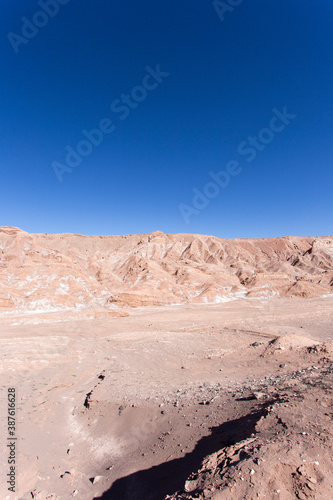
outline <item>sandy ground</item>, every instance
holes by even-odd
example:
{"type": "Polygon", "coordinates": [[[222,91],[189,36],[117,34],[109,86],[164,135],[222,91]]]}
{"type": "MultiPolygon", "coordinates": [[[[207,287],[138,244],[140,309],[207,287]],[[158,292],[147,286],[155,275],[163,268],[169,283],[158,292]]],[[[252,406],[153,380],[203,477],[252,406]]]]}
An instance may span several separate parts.
{"type": "Polygon", "coordinates": [[[179,498],[249,499],[254,498],[333,498],[332,461],[333,394],[332,387],[333,296],[317,299],[301,299],[239,300],[223,304],[136,309],[128,317],[70,321],[34,325],[0,326],[1,376],[1,473],[0,499],[68,499],[161,500],[167,495],[179,498]],[[7,389],[15,388],[17,401],[16,424],[16,493],[8,492],[6,482],[8,450],[7,443],[7,389]]]}

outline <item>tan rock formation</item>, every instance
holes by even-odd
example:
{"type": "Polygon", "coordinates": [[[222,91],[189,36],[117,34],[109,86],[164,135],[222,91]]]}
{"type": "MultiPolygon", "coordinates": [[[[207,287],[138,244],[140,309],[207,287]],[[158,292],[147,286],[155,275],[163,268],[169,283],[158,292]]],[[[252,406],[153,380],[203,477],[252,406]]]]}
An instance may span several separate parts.
{"type": "Polygon", "coordinates": [[[136,307],[157,306],[185,303],[217,303],[239,298],[282,296],[311,297],[333,293],[333,237],[287,237],[263,239],[241,239],[229,240],[211,236],[184,234],[165,234],[158,230],[150,234],[114,236],[85,236],[74,234],[31,234],[14,227],[0,227],[0,307],[1,315],[76,310],[114,310],[124,306],[136,307]]]}

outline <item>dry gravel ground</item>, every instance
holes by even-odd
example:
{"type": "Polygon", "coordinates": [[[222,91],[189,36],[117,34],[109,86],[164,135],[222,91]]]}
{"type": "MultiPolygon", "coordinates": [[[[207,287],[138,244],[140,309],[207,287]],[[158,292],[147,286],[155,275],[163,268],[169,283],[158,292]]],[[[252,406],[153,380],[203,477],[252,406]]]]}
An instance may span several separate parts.
{"type": "Polygon", "coordinates": [[[1,426],[1,499],[71,499],[90,500],[94,498],[118,500],[207,499],[333,499],[332,451],[333,403],[333,296],[318,299],[283,298],[266,301],[255,299],[210,305],[136,309],[127,317],[71,321],[32,325],[0,326],[1,426]],[[17,392],[17,434],[18,472],[16,494],[6,490],[7,457],[6,400],[8,387],[15,387],[17,392]]]}

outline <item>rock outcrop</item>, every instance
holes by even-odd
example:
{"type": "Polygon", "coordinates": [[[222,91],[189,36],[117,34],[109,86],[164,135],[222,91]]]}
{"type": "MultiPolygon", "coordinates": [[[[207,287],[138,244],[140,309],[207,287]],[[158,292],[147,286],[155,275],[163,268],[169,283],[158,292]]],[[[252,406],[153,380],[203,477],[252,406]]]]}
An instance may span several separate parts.
{"type": "Polygon", "coordinates": [[[230,240],[209,236],[186,234],[165,234],[158,230],[150,234],[114,236],[87,236],[72,234],[31,234],[14,227],[0,227],[0,315],[91,309],[95,311],[112,310],[122,307],[159,306],[184,303],[217,303],[239,298],[282,296],[311,297],[333,293],[333,237],[287,237],[263,239],[238,239],[230,240]]]}

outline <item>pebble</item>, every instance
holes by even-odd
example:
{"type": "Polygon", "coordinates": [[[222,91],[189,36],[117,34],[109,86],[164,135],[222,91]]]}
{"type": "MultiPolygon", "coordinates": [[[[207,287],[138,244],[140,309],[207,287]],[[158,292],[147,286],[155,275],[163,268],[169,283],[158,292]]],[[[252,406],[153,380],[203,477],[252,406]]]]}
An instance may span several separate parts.
{"type": "Polygon", "coordinates": [[[297,468],[297,472],[301,475],[305,475],[305,470],[304,465],[302,465],[297,468]]]}
{"type": "Polygon", "coordinates": [[[92,484],[95,484],[103,478],[103,476],[98,475],[89,479],[92,484]]]}
{"type": "Polygon", "coordinates": [[[72,474],[68,471],[65,471],[64,473],[60,475],[60,478],[64,478],[66,476],[72,474]]]}
{"type": "Polygon", "coordinates": [[[261,392],[253,392],[253,397],[258,400],[261,399],[265,397],[265,393],[261,392]]]}

